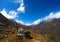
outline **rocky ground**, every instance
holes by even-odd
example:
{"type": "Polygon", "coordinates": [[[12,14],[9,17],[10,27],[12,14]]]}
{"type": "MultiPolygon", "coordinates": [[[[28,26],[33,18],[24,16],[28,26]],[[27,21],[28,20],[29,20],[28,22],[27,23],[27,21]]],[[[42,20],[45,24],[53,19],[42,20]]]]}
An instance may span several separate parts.
{"type": "Polygon", "coordinates": [[[59,36],[55,34],[57,33],[53,33],[55,32],[49,34],[43,33],[41,32],[40,34],[36,33],[36,31],[35,30],[31,30],[29,29],[31,37],[33,37],[33,39],[26,39],[25,36],[22,40],[18,39],[17,35],[16,37],[17,31],[17,29],[15,28],[9,27],[5,27],[2,29],[0,25],[0,42],[57,42],[58,41],[59,42],[59,36]],[[5,29],[4,30],[4,28],[5,28],[5,29]]]}

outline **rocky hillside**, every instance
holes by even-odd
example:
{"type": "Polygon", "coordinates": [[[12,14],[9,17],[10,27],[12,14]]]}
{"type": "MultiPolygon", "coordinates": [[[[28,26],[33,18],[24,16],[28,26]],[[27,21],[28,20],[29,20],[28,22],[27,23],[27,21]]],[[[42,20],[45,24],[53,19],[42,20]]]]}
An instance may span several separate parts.
{"type": "Polygon", "coordinates": [[[60,18],[58,19],[54,19],[50,21],[44,21],[41,23],[37,25],[27,26],[22,25],[17,23],[13,21],[8,19],[5,17],[0,13],[0,42],[60,42],[60,18]],[[30,32],[30,36],[34,39],[28,39],[24,37],[22,40],[18,39],[17,34],[17,30],[20,28],[22,28],[20,27],[24,28],[24,29],[29,31],[30,32]]]}
{"type": "Polygon", "coordinates": [[[60,35],[60,18],[57,19],[56,18],[51,20],[51,21],[43,21],[43,22],[37,25],[35,25],[35,26],[33,25],[33,26],[30,26],[30,28],[33,28],[36,31],[36,33],[40,34],[41,32],[42,34],[49,34],[50,36],[52,35],[55,35],[57,38],[56,38],[57,40],[53,42],[60,42],[60,36],[59,35],[60,35]],[[50,35],[50,34],[52,34],[50,35]]]}
{"type": "Polygon", "coordinates": [[[58,19],[54,18],[56,19],[54,19],[50,21],[44,21],[41,23],[37,25],[31,27],[30,25],[30,27],[35,29],[39,31],[40,32],[50,33],[54,31],[54,32],[58,32],[59,34],[60,26],[60,18],[58,19]]]}

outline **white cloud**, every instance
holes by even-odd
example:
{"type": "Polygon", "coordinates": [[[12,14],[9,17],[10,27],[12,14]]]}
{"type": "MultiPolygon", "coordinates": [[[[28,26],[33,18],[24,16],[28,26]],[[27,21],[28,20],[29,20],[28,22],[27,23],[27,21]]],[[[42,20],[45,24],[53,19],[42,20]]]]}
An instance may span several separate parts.
{"type": "Polygon", "coordinates": [[[36,25],[40,23],[41,22],[47,20],[45,21],[49,21],[55,18],[60,18],[60,12],[55,12],[57,13],[51,12],[49,15],[43,18],[37,20],[32,23],[30,23],[24,24],[28,26],[32,25],[36,25]]]}
{"type": "Polygon", "coordinates": [[[42,22],[42,19],[37,19],[39,20],[35,20],[35,21],[31,23],[27,23],[25,24],[26,26],[35,25],[40,24],[38,23],[42,22]]]}
{"type": "Polygon", "coordinates": [[[48,20],[48,21],[53,19],[56,18],[60,18],[60,12],[55,12],[57,13],[52,12],[47,16],[42,19],[44,20],[48,20]]]}
{"type": "Polygon", "coordinates": [[[39,20],[36,20],[32,23],[28,23],[24,24],[27,26],[34,25],[40,24],[38,23],[42,22],[42,19],[37,19],[39,20]]]}
{"type": "Polygon", "coordinates": [[[17,23],[22,23],[20,24],[24,25],[24,22],[20,20],[16,20],[17,23]]]}
{"type": "Polygon", "coordinates": [[[20,4],[20,5],[17,9],[17,11],[24,13],[25,12],[25,8],[24,1],[22,0],[16,0],[15,2],[20,4]]]}
{"type": "Polygon", "coordinates": [[[35,21],[31,24],[35,25],[40,24],[38,23],[42,22],[42,19],[39,19],[35,21]]]}
{"type": "Polygon", "coordinates": [[[47,20],[45,21],[50,21],[55,18],[60,18],[60,12],[55,12],[57,13],[51,12],[49,12],[51,13],[47,16],[43,18],[37,20],[32,23],[25,24],[28,26],[32,25],[36,25],[40,23],[41,22],[47,20]]]}
{"type": "Polygon", "coordinates": [[[32,23],[24,23],[24,22],[20,20],[16,20],[17,23],[21,23],[23,25],[30,26],[31,25],[35,25],[39,24],[42,20],[43,19],[39,19],[37,20],[32,23]]]}
{"type": "Polygon", "coordinates": [[[22,24],[23,25],[29,26],[33,24],[27,23],[25,23],[21,20],[16,20],[18,19],[14,20],[18,23],[22,24]]]}
{"type": "MultiPolygon", "coordinates": [[[[47,20],[48,21],[49,21],[55,18],[60,18],[60,12],[55,12],[57,13],[52,12],[51,11],[49,15],[45,17],[34,21],[35,22],[29,23],[24,23],[23,21],[19,20],[16,19],[16,22],[18,23],[22,23],[20,24],[28,26],[32,25],[36,25],[43,21],[47,20]]],[[[1,14],[2,12],[2,16],[3,14],[6,18],[11,19],[15,19],[15,18],[19,16],[17,16],[18,13],[13,10],[12,10],[7,13],[6,9],[2,9],[4,10],[0,11],[1,14]]]]}
{"type": "Polygon", "coordinates": [[[0,14],[1,12],[3,16],[4,14],[4,16],[9,19],[13,19],[17,17],[17,12],[16,12],[12,10],[11,12],[10,10],[8,14],[5,8],[1,11],[0,10],[0,14]]]}
{"type": "Polygon", "coordinates": [[[19,12],[23,12],[24,13],[25,12],[25,8],[23,0],[16,0],[15,2],[20,4],[19,8],[16,9],[17,11],[12,10],[8,12],[7,12],[5,8],[2,8],[4,9],[0,11],[1,14],[2,12],[2,16],[3,14],[6,18],[10,19],[13,19],[19,16],[17,15],[19,12]]]}
{"type": "Polygon", "coordinates": [[[29,26],[33,24],[27,23],[24,25],[29,26]]]}

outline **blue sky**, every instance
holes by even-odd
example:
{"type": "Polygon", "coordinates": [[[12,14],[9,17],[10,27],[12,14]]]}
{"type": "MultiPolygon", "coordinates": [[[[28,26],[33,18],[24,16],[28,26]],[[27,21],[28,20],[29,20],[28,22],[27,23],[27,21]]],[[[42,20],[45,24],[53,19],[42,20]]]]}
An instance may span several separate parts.
{"type": "Polygon", "coordinates": [[[0,0],[0,6],[1,4],[0,8],[0,12],[4,14],[3,15],[9,19],[13,19],[17,22],[19,23],[28,25],[40,23],[41,21],[46,20],[49,18],[50,19],[52,15],[53,17],[51,18],[56,18],[60,17],[60,0],[0,0]]]}

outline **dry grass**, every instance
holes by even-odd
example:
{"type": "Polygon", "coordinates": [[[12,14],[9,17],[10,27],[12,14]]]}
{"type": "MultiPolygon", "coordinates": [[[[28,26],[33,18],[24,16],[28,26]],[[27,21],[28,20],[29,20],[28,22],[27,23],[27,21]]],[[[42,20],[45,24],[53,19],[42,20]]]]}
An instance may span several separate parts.
{"type": "Polygon", "coordinates": [[[14,27],[14,29],[11,28],[6,30],[2,33],[0,33],[0,42],[53,42],[57,39],[55,34],[51,33],[52,34],[38,34],[33,31],[35,30],[28,30],[32,33],[30,35],[34,38],[32,39],[27,39],[25,38],[22,40],[17,39],[16,33],[17,35],[17,31],[14,27]],[[9,30],[7,31],[10,31],[6,34],[5,35],[5,31],[9,30]]]}

